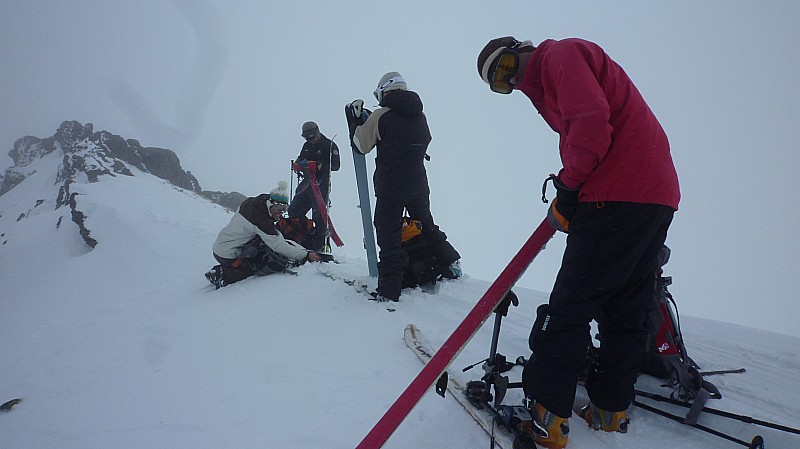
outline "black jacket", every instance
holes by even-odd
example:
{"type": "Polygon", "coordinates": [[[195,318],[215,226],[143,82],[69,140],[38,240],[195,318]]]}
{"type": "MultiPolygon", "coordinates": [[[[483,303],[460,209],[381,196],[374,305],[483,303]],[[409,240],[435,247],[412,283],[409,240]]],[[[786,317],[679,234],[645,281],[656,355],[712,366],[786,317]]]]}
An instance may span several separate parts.
{"type": "MultiPolygon", "coordinates": [[[[317,167],[316,178],[323,180],[328,179],[331,171],[338,171],[340,167],[340,157],[339,150],[335,143],[322,134],[320,141],[316,143],[305,142],[295,162],[299,162],[304,160],[317,162],[317,167]],[[330,160],[330,167],[328,164],[330,160]]],[[[327,186],[327,183],[322,184],[327,186]]]]}
{"type": "Polygon", "coordinates": [[[400,195],[399,190],[411,188],[421,194],[428,194],[427,177],[424,162],[431,135],[423,109],[422,101],[416,91],[396,90],[386,94],[380,108],[370,115],[366,122],[356,129],[353,140],[357,150],[366,155],[373,147],[377,148],[376,166],[374,181],[376,195],[400,195]]]}

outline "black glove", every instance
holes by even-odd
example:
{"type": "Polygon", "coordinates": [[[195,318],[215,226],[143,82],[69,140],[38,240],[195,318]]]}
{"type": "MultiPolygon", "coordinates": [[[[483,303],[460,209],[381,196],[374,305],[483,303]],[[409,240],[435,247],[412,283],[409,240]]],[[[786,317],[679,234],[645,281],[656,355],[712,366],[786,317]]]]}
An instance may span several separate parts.
{"type": "Polygon", "coordinates": [[[372,112],[369,109],[363,108],[363,100],[357,99],[345,106],[345,114],[348,122],[349,134],[351,141],[352,139],[356,128],[364,123],[372,112]]]}
{"type": "Polygon", "coordinates": [[[345,114],[347,119],[350,139],[352,140],[355,130],[359,126],[363,124],[362,116],[363,100],[355,100],[345,106],[345,114]]]}
{"type": "Polygon", "coordinates": [[[546,187],[548,181],[552,180],[557,192],[548,210],[547,217],[548,223],[555,229],[565,233],[569,233],[569,225],[576,212],[580,188],[569,188],[564,185],[556,175],[552,174],[545,180],[542,190],[542,200],[547,203],[545,195],[546,187]]]}

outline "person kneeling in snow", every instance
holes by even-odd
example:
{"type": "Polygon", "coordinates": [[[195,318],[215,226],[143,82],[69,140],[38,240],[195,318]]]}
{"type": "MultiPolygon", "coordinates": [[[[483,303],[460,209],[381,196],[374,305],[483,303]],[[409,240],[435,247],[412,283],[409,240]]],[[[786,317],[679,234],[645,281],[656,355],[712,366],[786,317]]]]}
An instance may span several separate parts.
{"type": "Polygon", "coordinates": [[[282,180],[270,193],[248,198],[242,202],[231,220],[219,233],[213,245],[213,256],[220,263],[206,274],[207,279],[218,288],[225,285],[237,282],[253,275],[260,275],[285,271],[288,267],[300,265],[306,261],[322,261],[320,255],[315,252],[307,250],[295,242],[285,239],[275,226],[288,208],[289,200],[286,190],[287,183],[282,180]]]}

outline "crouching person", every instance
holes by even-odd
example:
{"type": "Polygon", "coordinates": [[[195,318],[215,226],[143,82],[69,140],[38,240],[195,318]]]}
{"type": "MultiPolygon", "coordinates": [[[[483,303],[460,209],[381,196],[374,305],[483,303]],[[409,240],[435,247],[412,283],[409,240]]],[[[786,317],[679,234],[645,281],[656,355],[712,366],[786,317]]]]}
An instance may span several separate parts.
{"type": "Polygon", "coordinates": [[[295,242],[285,239],[275,226],[288,208],[289,200],[286,188],[288,183],[280,181],[278,187],[269,193],[248,198],[242,202],[231,220],[219,233],[213,247],[213,256],[220,263],[206,274],[207,279],[218,288],[225,285],[237,282],[253,275],[262,275],[282,271],[291,266],[297,266],[307,261],[321,261],[320,257],[317,253],[307,250],[295,242]]]}

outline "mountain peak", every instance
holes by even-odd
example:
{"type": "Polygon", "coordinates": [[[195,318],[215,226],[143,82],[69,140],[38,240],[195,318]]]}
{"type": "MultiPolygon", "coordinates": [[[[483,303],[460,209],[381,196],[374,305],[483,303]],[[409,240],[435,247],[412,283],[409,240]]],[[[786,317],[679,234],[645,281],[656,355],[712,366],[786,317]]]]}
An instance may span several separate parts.
{"type": "MultiPolygon", "coordinates": [[[[53,181],[57,188],[53,202],[56,209],[68,205],[72,211],[72,219],[80,228],[83,239],[92,248],[98,243],[90,236],[84,225],[85,214],[79,209],[76,195],[70,187],[74,184],[95,183],[101,181],[103,177],[134,176],[138,174],[149,174],[165,180],[174,186],[197,194],[228,209],[235,209],[246,196],[236,192],[227,193],[203,191],[198,180],[189,172],[182,168],[178,157],[172,150],[154,147],[144,147],[135,139],[127,139],[107,131],[95,132],[92,123],[82,124],[76,121],[63,121],[53,136],[45,138],[26,136],[17,140],[9,154],[15,165],[9,168],[0,177],[0,196],[5,195],[39,170],[52,170],[52,166],[37,163],[47,157],[54,158],[62,157],[56,173],[41,173],[46,177],[53,176],[53,181]]],[[[46,200],[36,197],[36,208],[46,200]]]]}
{"type": "Polygon", "coordinates": [[[204,192],[196,178],[188,171],[184,171],[177,156],[172,150],[154,147],[144,147],[135,139],[124,139],[120,136],[107,131],[94,132],[92,123],[81,124],[77,121],[63,121],[53,136],[45,138],[26,136],[16,141],[12,150],[8,153],[14,162],[14,166],[6,170],[5,174],[0,176],[0,196],[9,191],[30,175],[33,170],[29,168],[33,162],[49,154],[60,152],[64,157],[58,176],[57,183],[68,183],[74,181],[74,177],[79,174],[85,174],[90,182],[97,182],[100,176],[107,175],[112,176],[121,175],[132,176],[131,167],[164,179],[173,185],[199,194],[229,209],[235,209],[244,197],[236,192],[204,192]]]}

